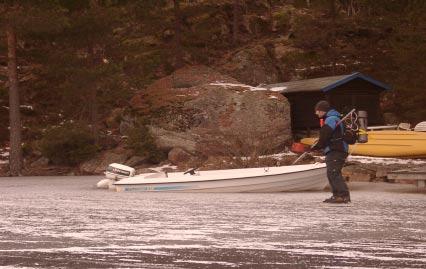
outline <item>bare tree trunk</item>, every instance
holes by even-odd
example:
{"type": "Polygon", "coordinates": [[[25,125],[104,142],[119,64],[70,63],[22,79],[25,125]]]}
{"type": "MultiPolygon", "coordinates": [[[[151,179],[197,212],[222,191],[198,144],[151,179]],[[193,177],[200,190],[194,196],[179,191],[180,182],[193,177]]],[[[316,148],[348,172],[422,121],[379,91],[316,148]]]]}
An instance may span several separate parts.
{"type": "MultiPolygon", "coordinates": [[[[99,111],[98,107],[99,105],[98,96],[99,86],[97,81],[93,81],[90,85],[90,91],[88,96],[89,106],[89,121],[91,125],[91,131],[96,143],[100,142],[99,141],[98,115],[99,111]]],[[[102,64],[102,56],[104,49],[99,46],[95,44],[90,44],[88,48],[88,52],[90,56],[88,59],[88,65],[92,67],[92,68],[96,68],[102,64]]]]}
{"type": "Polygon", "coordinates": [[[356,0],[351,0],[351,4],[353,16],[357,15],[359,12],[359,5],[354,1],[356,0]]]}
{"type": "Polygon", "coordinates": [[[337,13],[336,12],[335,0],[329,0],[329,2],[330,14],[333,21],[335,21],[337,13]]]}
{"type": "Polygon", "coordinates": [[[96,86],[95,84],[93,89],[91,89],[90,98],[90,115],[91,131],[94,138],[96,145],[99,141],[99,137],[98,120],[98,112],[97,89],[97,84],[96,86]]]}
{"type": "Polygon", "coordinates": [[[275,29],[274,28],[273,10],[273,4],[272,0],[268,0],[268,14],[269,28],[270,32],[274,32],[275,29]]]}
{"type": "Polygon", "coordinates": [[[175,60],[175,68],[179,68],[183,66],[183,55],[181,43],[182,20],[181,16],[180,7],[180,0],[173,0],[174,4],[175,27],[175,29],[174,48],[175,60]]]}
{"type": "Polygon", "coordinates": [[[20,112],[19,89],[17,73],[16,40],[16,35],[14,27],[11,25],[7,25],[6,36],[7,36],[8,56],[8,67],[9,89],[9,106],[10,128],[10,156],[9,160],[10,170],[10,174],[13,176],[18,176],[21,174],[22,166],[21,125],[20,112]]]}
{"type": "Polygon", "coordinates": [[[233,3],[233,33],[232,40],[234,45],[236,45],[238,43],[239,37],[239,29],[240,11],[240,1],[238,0],[234,0],[233,3]]]}
{"type": "MultiPolygon", "coordinates": [[[[89,120],[91,127],[91,132],[95,140],[96,145],[99,141],[98,115],[98,90],[99,86],[95,80],[91,85],[89,96],[89,120]]],[[[88,52],[90,56],[89,59],[88,65],[94,68],[102,64],[102,55],[101,51],[104,52],[102,47],[92,42],[89,42],[88,52]]],[[[96,12],[101,8],[99,0],[90,0],[90,8],[96,12]]]]}
{"type": "Polygon", "coordinates": [[[340,2],[342,2],[342,4],[346,10],[347,16],[355,16],[358,12],[357,8],[357,4],[356,1],[352,0],[345,0],[340,2]]]}
{"type": "Polygon", "coordinates": [[[306,0],[306,4],[308,8],[312,5],[311,4],[310,0],[306,0]]]}

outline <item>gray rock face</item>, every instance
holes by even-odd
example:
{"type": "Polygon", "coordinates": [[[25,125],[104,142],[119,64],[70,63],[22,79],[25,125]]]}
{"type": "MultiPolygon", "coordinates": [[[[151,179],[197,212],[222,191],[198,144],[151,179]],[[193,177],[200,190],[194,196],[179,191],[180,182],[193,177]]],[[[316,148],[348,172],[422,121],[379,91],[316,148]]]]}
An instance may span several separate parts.
{"type": "Polygon", "coordinates": [[[45,157],[40,157],[40,158],[30,164],[30,167],[34,167],[47,166],[49,163],[49,159],[45,157]]]}
{"type": "Polygon", "coordinates": [[[91,159],[85,162],[80,165],[80,172],[87,174],[102,174],[110,163],[125,163],[126,160],[129,159],[132,154],[130,150],[126,150],[121,148],[117,148],[117,149],[106,151],[96,158],[91,159]]]}
{"type": "MultiPolygon", "coordinates": [[[[174,148],[180,148],[196,156],[200,153],[205,156],[217,155],[240,156],[247,156],[270,153],[282,150],[285,143],[291,139],[290,107],[286,98],[279,93],[238,83],[233,79],[205,67],[193,67],[186,70],[179,70],[173,74],[155,83],[145,91],[133,98],[133,108],[143,110],[161,105],[161,109],[156,111],[158,116],[150,119],[150,130],[156,140],[157,146],[164,150],[170,150],[174,148]]],[[[155,111],[149,114],[155,115],[155,111]]]]}
{"type": "MultiPolygon", "coordinates": [[[[185,131],[183,132],[167,130],[167,126],[162,128],[157,126],[150,126],[150,130],[153,136],[155,137],[157,146],[162,149],[166,150],[170,150],[175,147],[182,148],[190,152],[194,152],[196,149],[196,144],[197,138],[195,134],[190,131],[185,131]]],[[[170,129],[175,128],[171,122],[170,124],[170,129]]]]}
{"type": "Polygon", "coordinates": [[[147,161],[147,159],[146,157],[138,156],[133,156],[129,158],[124,164],[131,167],[137,166],[141,164],[142,164],[147,161]]]}
{"type": "Polygon", "coordinates": [[[131,115],[125,114],[123,112],[121,121],[119,125],[120,134],[125,135],[130,130],[128,129],[134,128],[135,124],[135,120],[131,115]]]}
{"type": "Polygon", "coordinates": [[[168,160],[173,164],[178,165],[178,164],[187,162],[193,157],[192,155],[181,148],[173,148],[168,154],[168,160]]]}
{"type": "Polygon", "coordinates": [[[262,91],[239,91],[237,87],[214,86],[210,85],[197,98],[186,103],[185,107],[193,109],[194,112],[193,117],[197,123],[190,131],[199,137],[197,148],[208,155],[217,151],[218,154],[222,153],[243,154],[251,154],[255,151],[260,154],[280,150],[282,145],[291,138],[290,125],[290,114],[288,102],[282,97],[275,94],[262,91]]]}

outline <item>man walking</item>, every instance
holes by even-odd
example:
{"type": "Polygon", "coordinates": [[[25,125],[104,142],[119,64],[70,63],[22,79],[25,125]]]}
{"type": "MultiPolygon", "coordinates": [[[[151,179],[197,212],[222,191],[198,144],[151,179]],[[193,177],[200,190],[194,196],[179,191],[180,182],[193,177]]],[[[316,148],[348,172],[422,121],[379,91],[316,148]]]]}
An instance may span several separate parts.
{"type": "Polygon", "coordinates": [[[320,136],[318,142],[310,150],[316,150],[323,149],[326,158],[325,158],[327,169],[327,176],[332,192],[332,196],[323,201],[327,203],[347,203],[351,201],[348,187],[343,177],[341,172],[348,154],[348,144],[343,140],[344,128],[343,124],[337,124],[340,120],[340,113],[330,107],[330,104],[326,101],[319,101],[315,107],[315,113],[320,119],[324,119],[324,123],[320,130],[320,136]]]}

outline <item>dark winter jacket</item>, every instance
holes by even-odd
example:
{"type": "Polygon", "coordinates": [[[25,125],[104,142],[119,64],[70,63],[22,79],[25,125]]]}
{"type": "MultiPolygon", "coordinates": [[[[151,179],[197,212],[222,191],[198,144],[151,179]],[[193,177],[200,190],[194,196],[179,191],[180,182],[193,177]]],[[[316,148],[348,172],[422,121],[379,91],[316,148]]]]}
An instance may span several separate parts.
{"type": "Polygon", "coordinates": [[[333,109],[330,109],[324,117],[325,119],[324,125],[320,128],[320,136],[318,142],[312,148],[312,150],[324,149],[324,155],[331,151],[335,151],[348,152],[348,144],[343,140],[344,126],[343,124],[336,125],[340,120],[340,113],[333,109]]]}

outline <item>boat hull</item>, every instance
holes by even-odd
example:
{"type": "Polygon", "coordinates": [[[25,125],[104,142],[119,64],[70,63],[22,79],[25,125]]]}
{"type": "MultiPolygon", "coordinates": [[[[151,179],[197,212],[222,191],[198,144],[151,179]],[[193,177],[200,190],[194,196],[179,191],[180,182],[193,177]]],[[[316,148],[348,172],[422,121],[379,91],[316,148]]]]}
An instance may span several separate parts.
{"type": "MultiPolygon", "coordinates": [[[[386,130],[388,131],[372,131],[368,132],[368,143],[358,143],[349,146],[349,152],[354,155],[370,156],[377,157],[426,157],[426,133],[422,132],[406,131],[400,131],[396,130],[392,131],[386,130]]],[[[318,138],[305,138],[300,141],[306,145],[312,145],[318,138]]]]}
{"type": "MultiPolygon", "coordinates": [[[[324,164],[319,164],[314,167],[300,171],[286,172],[281,173],[278,169],[271,168],[267,169],[260,168],[238,169],[231,169],[235,176],[226,178],[221,177],[214,179],[214,171],[202,171],[194,175],[183,175],[183,173],[175,173],[168,178],[149,179],[136,177],[124,179],[119,181],[114,184],[117,191],[166,192],[264,192],[279,192],[314,191],[323,190],[328,183],[326,175],[326,169],[324,164]],[[235,174],[240,170],[244,172],[243,176],[235,174]],[[252,176],[245,176],[253,171],[252,176]]],[[[226,170],[216,170],[220,172],[226,170]]]]}

